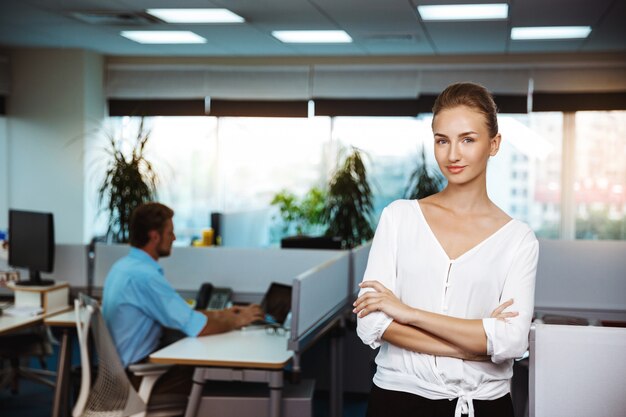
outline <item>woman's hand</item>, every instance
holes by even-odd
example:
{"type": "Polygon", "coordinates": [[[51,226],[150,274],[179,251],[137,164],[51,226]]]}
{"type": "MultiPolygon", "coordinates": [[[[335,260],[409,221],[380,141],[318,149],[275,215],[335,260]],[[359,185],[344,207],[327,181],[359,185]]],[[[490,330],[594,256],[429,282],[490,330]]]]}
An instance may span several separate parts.
{"type": "Polygon", "coordinates": [[[499,306],[491,313],[490,318],[495,318],[502,321],[506,321],[506,319],[518,316],[520,314],[517,312],[505,312],[504,310],[509,307],[514,303],[514,299],[510,299],[499,306]]]}
{"type": "Polygon", "coordinates": [[[366,292],[359,297],[353,304],[354,308],[353,311],[360,319],[375,311],[380,311],[385,313],[399,323],[404,324],[410,324],[412,318],[416,310],[401,302],[394,293],[377,281],[371,281],[365,281],[358,285],[362,288],[370,288],[374,290],[366,292]]]}

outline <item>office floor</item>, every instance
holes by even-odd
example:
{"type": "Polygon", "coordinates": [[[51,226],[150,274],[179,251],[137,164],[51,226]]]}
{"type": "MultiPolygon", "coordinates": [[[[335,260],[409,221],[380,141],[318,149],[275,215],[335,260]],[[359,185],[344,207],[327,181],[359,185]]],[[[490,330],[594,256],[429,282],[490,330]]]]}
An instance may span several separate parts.
{"type": "MultiPolygon", "coordinates": [[[[3,417],[49,417],[53,398],[53,389],[49,387],[27,380],[20,380],[19,394],[12,395],[9,389],[0,390],[0,415],[3,417]]],[[[344,396],[343,417],[363,417],[365,414],[367,399],[365,395],[359,394],[348,394],[344,396]]],[[[328,406],[328,393],[325,391],[319,391],[314,394],[313,411],[313,417],[328,417],[329,413],[328,406]]],[[[45,362],[48,369],[56,369],[56,352],[57,347],[55,345],[55,353],[45,362]]],[[[39,367],[37,361],[32,361],[28,366],[39,367]]],[[[74,357],[78,357],[78,352],[74,352],[74,357]]]]}

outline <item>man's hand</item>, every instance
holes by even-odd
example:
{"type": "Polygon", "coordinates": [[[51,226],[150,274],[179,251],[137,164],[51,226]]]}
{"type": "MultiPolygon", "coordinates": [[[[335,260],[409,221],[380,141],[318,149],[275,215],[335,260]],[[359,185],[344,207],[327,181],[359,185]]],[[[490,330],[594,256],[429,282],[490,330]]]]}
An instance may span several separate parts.
{"type": "Polygon", "coordinates": [[[235,306],[227,309],[219,310],[212,310],[202,311],[201,313],[207,316],[207,322],[205,326],[197,336],[201,336],[222,333],[241,328],[259,319],[263,319],[263,313],[259,305],[254,304],[247,306],[235,306]]]}
{"type": "Polygon", "coordinates": [[[256,304],[252,304],[247,306],[234,306],[224,311],[231,316],[234,327],[238,329],[247,325],[255,321],[263,319],[263,312],[260,306],[256,304]]]}

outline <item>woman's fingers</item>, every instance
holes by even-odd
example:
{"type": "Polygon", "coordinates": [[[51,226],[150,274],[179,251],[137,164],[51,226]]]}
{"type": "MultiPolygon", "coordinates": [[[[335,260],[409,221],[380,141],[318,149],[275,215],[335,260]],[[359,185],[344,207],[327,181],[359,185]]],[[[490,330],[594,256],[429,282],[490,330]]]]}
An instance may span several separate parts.
{"type": "Polygon", "coordinates": [[[387,288],[379,282],[375,280],[367,280],[369,281],[364,281],[359,284],[360,288],[371,288],[379,292],[383,292],[387,291],[387,288]]]}
{"type": "Polygon", "coordinates": [[[503,303],[494,310],[491,315],[492,318],[497,316],[503,312],[503,311],[514,303],[514,300],[512,299],[509,300],[503,303]]]}

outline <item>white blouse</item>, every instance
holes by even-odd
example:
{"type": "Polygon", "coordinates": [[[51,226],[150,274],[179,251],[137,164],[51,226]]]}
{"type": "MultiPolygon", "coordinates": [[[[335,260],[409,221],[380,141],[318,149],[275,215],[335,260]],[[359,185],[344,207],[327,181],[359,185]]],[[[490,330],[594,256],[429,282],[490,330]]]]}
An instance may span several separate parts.
{"type": "Polygon", "coordinates": [[[521,357],[528,347],[528,335],[534,307],[535,276],[538,257],[538,242],[532,230],[523,222],[512,220],[480,243],[456,259],[450,260],[427,223],[417,200],[397,200],[384,209],[373,240],[363,280],[377,280],[393,292],[404,304],[427,311],[467,319],[482,319],[487,339],[487,352],[492,361],[468,361],[413,352],[383,341],[381,336],[393,320],[383,312],[376,312],[358,319],[357,333],[364,343],[374,348],[381,347],[376,359],[377,367],[373,382],[380,388],[411,393],[431,399],[458,399],[455,415],[474,414],[472,399],[491,400],[499,398],[509,392],[514,358],[521,357]],[[490,318],[491,312],[503,302],[513,298],[515,303],[506,311],[518,311],[519,316],[504,321],[490,318]]]}

